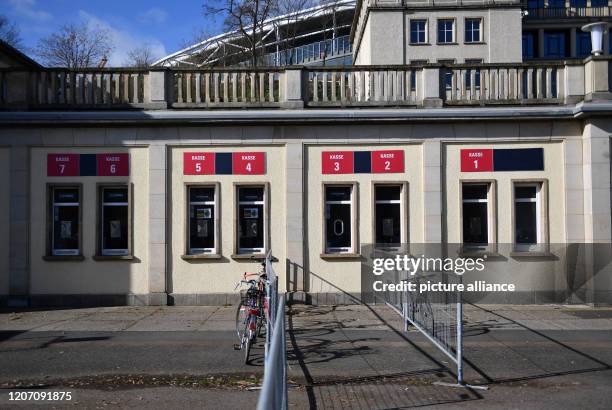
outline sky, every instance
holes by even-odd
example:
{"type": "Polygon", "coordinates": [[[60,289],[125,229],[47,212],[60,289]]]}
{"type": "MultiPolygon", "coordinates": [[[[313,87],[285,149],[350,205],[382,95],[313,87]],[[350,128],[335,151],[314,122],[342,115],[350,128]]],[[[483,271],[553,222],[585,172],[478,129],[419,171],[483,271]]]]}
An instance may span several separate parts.
{"type": "Polygon", "coordinates": [[[98,26],[108,29],[111,34],[115,49],[109,57],[109,65],[120,66],[126,62],[128,51],[148,43],[156,59],[181,49],[186,41],[191,40],[195,34],[203,30],[207,33],[217,34],[223,31],[219,18],[213,19],[203,16],[203,6],[207,0],[25,0],[0,0],[0,14],[4,15],[19,28],[25,52],[35,58],[31,51],[40,39],[49,35],[65,24],[82,22],[92,26],[98,26]]]}

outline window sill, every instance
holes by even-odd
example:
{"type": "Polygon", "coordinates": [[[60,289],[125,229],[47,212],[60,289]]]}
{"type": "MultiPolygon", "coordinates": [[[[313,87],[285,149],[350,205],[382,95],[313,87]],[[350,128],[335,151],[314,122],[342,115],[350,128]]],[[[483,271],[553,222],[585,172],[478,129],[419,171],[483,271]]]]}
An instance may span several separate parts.
{"type": "Polygon", "coordinates": [[[135,259],[136,258],[132,255],[95,255],[91,258],[96,261],[131,261],[135,259]]]}
{"type": "Polygon", "coordinates": [[[54,262],[73,261],[77,262],[80,261],[84,261],[85,257],[82,255],[43,255],[42,259],[49,262],[54,262]]]}
{"type": "Polygon", "coordinates": [[[218,254],[214,253],[216,254],[187,254],[181,255],[181,259],[188,261],[191,260],[215,260],[222,259],[222,254],[218,254]]]}
{"type": "Polygon", "coordinates": [[[262,260],[266,258],[266,254],[264,253],[258,253],[256,254],[233,254],[232,253],[231,258],[235,260],[262,260]]]}
{"type": "Polygon", "coordinates": [[[552,253],[547,251],[519,251],[515,250],[511,252],[510,253],[510,257],[517,258],[540,258],[544,259],[549,258],[553,258],[557,257],[552,253]]]}
{"type": "Polygon", "coordinates": [[[464,45],[485,45],[486,43],[482,41],[478,41],[480,42],[464,42],[464,45]]]}
{"type": "Polygon", "coordinates": [[[359,259],[362,257],[361,254],[357,253],[323,253],[319,256],[323,259],[359,259]]]}
{"type": "Polygon", "coordinates": [[[425,43],[409,43],[409,46],[431,46],[431,43],[427,43],[429,42],[425,43]]]}
{"type": "Polygon", "coordinates": [[[437,42],[436,45],[442,45],[440,46],[451,45],[459,45],[459,43],[455,42],[437,42]]]}

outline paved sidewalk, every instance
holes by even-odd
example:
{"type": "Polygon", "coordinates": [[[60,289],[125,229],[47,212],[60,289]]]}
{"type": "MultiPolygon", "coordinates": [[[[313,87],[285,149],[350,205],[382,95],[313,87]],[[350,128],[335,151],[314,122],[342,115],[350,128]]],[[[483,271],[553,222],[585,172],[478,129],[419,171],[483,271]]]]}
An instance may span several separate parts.
{"type": "MultiPolygon", "coordinates": [[[[470,383],[490,385],[489,391],[458,389],[435,385],[436,380],[452,382],[454,369],[449,360],[417,331],[404,332],[398,316],[385,306],[297,306],[289,307],[287,323],[289,378],[299,386],[290,390],[290,408],[377,409],[420,407],[445,408],[608,408],[612,398],[612,309],[553,306],[465,306],[465,377],[470,383]]],[[[73,391],[76,399],[71,403],[55,403],[54,407],[85,407],[182,408],[186,407],[223,408],[254,407],[258,393],[246,389],[261,382],[263,349],[260,343],[254,350],[252,362],[246,366],[241,361],[241,352],[233,351],[235,307],[114,307],[106,308],[0,312],[0,401],[0,407],[16,405],[7,401],[8,392],[21,382],[30,388],[73,391]]],[[[20,403],[25,408],[34,403],[20,403]]]]}

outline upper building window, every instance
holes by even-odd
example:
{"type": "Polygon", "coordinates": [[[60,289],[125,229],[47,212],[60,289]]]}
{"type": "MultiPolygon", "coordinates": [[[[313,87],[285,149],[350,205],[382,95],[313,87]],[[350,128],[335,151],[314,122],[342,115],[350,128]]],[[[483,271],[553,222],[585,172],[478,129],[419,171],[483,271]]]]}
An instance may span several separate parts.
{"type": "Polygon", "coordinates": [[[565,8],[565,0],[548,0],[548,8],[565,8]]]}
{"type": "Polygon", "coordinates": [[[523,59],[532,59],[536,57],[536,43],[535,39],[536,37],[536,33],[529,31],[524,31],[522,37],[522,51],[523,59]]]}
{"type": "Polygon", "coordinates": [[[438,19],[438,25],[437,29],[438,33],[438,43],[454,43],[454,23],[455,23],[454,19],[438,19]]]}
{"type": "Polygon", "coordinates": [[[544,38],[544,57],[547,58],[557,59],[558,58],[564,58],[568,56],[567,48],[568,44],[567,39],[567,33],[564,31],[545,31],[544,38]]]}
{"type": "Polygon", "coordinates": [[[415,44],[423,44],[427,43],[427,20],[410,20],[410,43],[415,44]]]}
{"type": "Polygon", "coordinates": [[[608,0],[591,0],[591,7],[607,7],[608,5],[608,0]]]}
{"type": "Polygon", "coordinates": [[[481,35],[481,31],[482,19],[478,18],[467,18],[465,21],[465,43],[478,43],[482,41],[481,35]]]}
{"type": "Polygon", "coordinates": [[[576,57],[583,58],[588,57],[591,53],[591,37],[590,33],[586,32],[577,32],[576,35],[576,57]]]}

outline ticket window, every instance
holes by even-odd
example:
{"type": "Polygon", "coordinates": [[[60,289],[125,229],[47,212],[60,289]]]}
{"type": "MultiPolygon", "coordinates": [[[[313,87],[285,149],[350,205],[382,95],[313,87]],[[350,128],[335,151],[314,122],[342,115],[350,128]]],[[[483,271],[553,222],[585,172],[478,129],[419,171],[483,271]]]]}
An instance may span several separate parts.
{"type": "Polygon", "coordinates": [[[471,248],[476,248],[485,247],[489,244],[497,242],[494,237],[493,200],[493,190],[494,188],[492,183],[463,183],[462,188],[462,240],[464,245],[471,248]]]}
{"type": "Polygon", "coordinates": [[[404,229],[405,221],[405,216],[403,196],[404,186],[399,184],[395,185],[386,184],[382,185],[375,185],[374,189],[375,213],[375,242],[377,245],[396,246],[406,242],[406,233],[404,229]]]}
{"type": "Polygon", "coordinates": [[[529,251],[540,250],[540,246],[544,243],[545,229],[543,210],[544,194],[543,184],[539,182],[535,183],[514,183],[514,234],[515,250],[520,251],[529,251]]]}
{"type": "Polygon", "coordinates": [[[217,254],[217,231],[218,221],[216,195],[216,186],[190,186],[188,189],[188,223],[189,227],[188,240],[188,254],[192,255],[205,254],[217,254]]]}
{"type": "Polygon", "coordinates": [[[265,253],[267,237],[267,224],[268,217],[266,213],[267,209],[266,198],[266,186],[262,185],[251,185],[247,186],[237,186],[237,197],[238,201],[237,206],[237,254],[261,254],[265,253]]]}
{"type": "Polygon", "coordinates": [[[344,253],[355,253],[354,228],[354,205],[355,187],[352,185],[327,185],[324,187],[325,203],[325,226],[324,230],[325,234],[325,254],[344,253]]]}
{"type": "Polygon", "coordinates": [[[130,197],[129,187],[127,186],[106,186],[100,187],[100,229],[99,233],[100,237],[99,242],[100,254],[103,256],[125,256],[130,254],[130,223],[131,225],[129,197],[130,197]]]}
{"type": "Polygon", "coordinates": [[[56,186],[50,188],[51,210],[52,219],[50,237],[50,254],[53,256],[75,256],[81,254],[81,229],[80,225],[81,213],[81,191],[79,186],[56,186]]]}

